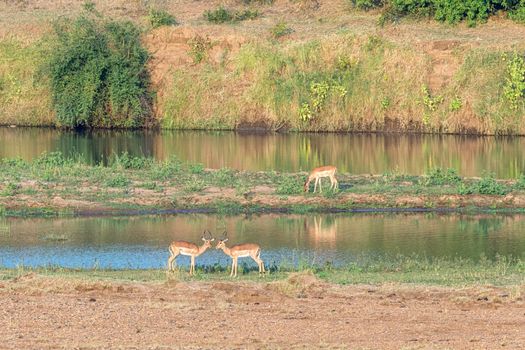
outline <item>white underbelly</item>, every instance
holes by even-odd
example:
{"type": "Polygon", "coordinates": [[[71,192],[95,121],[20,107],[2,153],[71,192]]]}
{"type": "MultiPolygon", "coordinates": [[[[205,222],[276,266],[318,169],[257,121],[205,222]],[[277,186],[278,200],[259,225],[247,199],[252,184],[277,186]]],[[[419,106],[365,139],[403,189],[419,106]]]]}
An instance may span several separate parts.
{"type": "Polygon", "coordinates": [[[247,257],[251,256],[250,255],[249,253],[247,253],[243,254],[237,255],[238,258],[247,257]]]}
{"type": "Polygon", "coordinates": [[[180,254],[185,256],[189,256],[193,255],[192,253],[185,251],[180,251],[180,254]]]}

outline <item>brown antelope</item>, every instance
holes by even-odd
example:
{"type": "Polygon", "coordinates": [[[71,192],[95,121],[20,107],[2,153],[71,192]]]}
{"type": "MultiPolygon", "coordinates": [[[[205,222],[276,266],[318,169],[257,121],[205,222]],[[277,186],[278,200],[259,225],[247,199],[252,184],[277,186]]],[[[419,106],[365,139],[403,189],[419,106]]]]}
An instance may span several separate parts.
{"type": "Polygon", "coordinates": [[[205,242],[200,247],[193,243],[184,241],[175,241],[170,244],[169,248],[170,256],[168,262],[168,270],[173,271],[176,264],[176,257],[181,254],[182,255],[191,256],[191,261],[189,274],[193,276],[195,269],[195,258],[203,253],[206,249],[211,247],[211,243],[214,239],[209,231],[205,230],[201,239],[205,242]]]}
{"type": "Polygon", "coordinates": [[[324,166],[313,169],[309,175],[307,180],[304,185],[304,192],[308,192],[309,188],[310,182],[315,179],[314,188],[313,194],[317,188],[317,184],[319,183],[320,194],[322,192],[321,183],[321,178],[325,177],[329,177],[331,184],[330,189],[338,189],[338,182],[335,176],[336,170],[337,170],[335,166],[324,166]]]}
{"type": "Polygon", "coordinates": [[[250,257],[257,263],[259,270],[259,274],[266,273],[263,261],[260,257],[261,249],[258,244],[248,243],[236,245],[227,248],[225,244],[228,240],[226,233],[223,233],[223,237],[219,239],[216,249],[222,249],[224,253],[232,258],[232,266],[231,270],[230,277],[236,277],[237,275],[238,258],[246,257],[250,257]]]}

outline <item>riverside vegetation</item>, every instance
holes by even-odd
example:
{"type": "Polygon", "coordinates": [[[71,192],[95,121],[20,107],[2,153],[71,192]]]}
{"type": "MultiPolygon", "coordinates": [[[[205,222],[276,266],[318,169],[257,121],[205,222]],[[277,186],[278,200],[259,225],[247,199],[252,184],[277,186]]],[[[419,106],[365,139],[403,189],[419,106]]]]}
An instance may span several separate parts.
{"type": "MultiPolygon", "coordinates": [[[[118,15],[105,18],[101,14],[115,12],[111,4],[75,1],[71,19],[40,18],[38,9],[29,7],[29,25],[37,26],[39,35],[28,38],[19,24],[9,22],[0,38],[0,124],[31,125],[51,125],[69,127],[144,127],[219,129],[260,126],[270,129],[306,131],[378,131],[382,130],[498,134],[525,134],[525,69],[523,44],[512,39],[525,29],[511,20],[521,22],[525,7],[522,1],[383,1],[367,0],[339,1],[313,6],[303,3],[244,2],[225,8],[214,2],[197,6],[188,0],[180,5],[191,15],[178,14],[175,7],[153,3],[149,5],[128,4],[128,16],[118,15]],[[454,27],[413,19],[424,17],[455,24],[463,21],[477,25],[475,35],[483,39],[480,45],[471,39],[461,23],[454,27]],[[274,18],[271,9],[296,11],[307,19],[306,26],[293,16],[274,18]],[[491,28],[483,23],[497,15],[499,19],[491,28]],[[425,44],[404,40],[412,35],[425,44]],[[329,23],[335,23],[339,29],[334,30],[329,23]],[[393,20],[376,23],[387,17],[393,20]]],[[[17,13],[11,5],[5,4],[4,16],[17,13]]]]}
{"type": "Polygon", "coordinates": [[[127,154],[115,155],[108,166],[84,164],[79,158],[66,158],[60,153],[45,153],[31,163],[19,159],[0,159],[0,215],[68,215],[104,212],[148,212],[205,211],[225,214],[279,211],[301,213],[321,211],[384,210],[383,208],[439,210],[482,210],[521,211],[525,209],[525,175],[513,180],[497,180],[490,174],[485,174],[480,178],[463,178],[453,169],[435,169],[424,175],[408,175],[393,173],[378,175],[360,175],[338,174],[340,191],[325,190],[322,194],[304,193],[303,185],[308,173],[247,172],[224,168],[216,170],[204,168],[203,164],[187,164],[174,157],[162,162],[148,158],[132,157],[127,154]]]}

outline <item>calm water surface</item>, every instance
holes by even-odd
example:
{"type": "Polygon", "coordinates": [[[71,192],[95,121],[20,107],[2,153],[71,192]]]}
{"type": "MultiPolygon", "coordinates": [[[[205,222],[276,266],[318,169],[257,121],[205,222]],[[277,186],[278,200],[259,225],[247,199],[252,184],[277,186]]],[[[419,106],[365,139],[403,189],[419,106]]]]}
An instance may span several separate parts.
{"type": "Polygon", "coordinates": [[[69,132],[38,128],[0,128],[0,157],[21,157],[29,161],[44,152],[60,151],[67,155],[80,154],[90,164],[104,163],[112,155],[126,152],[138,156],[150,156],[162,160],[174,155],[185,161],[202,163],[209,168],[228,167],[241,170],[265,170],[292,171],[307,170],[320,165],[334,164],[342,171],[357,174],[379,174],[395,171],[408,174],[421,174],[434,167],[455,168],[464,176],[479,176],[485,171],[493,172],[500,178],[515,178],[521,173],[525,173],[525,137],[483,137],[439,135],[375,134],[247,134],[232,132],[170,131],[121,131],[69,132]]]}
{"type": "MultiPolygon", "coordinates": [[[[353,262],[400,254],[447,258],[463,257],[476,260],[483,256],[492,259],[498,255],[525,258],[525,215],[506,216],[494,215],[465,216],[457,214],[376,214],[272,215],[220,217],[216,215],[191,215],[44,219],[0,218],[0,265],[8,267],[57,265],[66,267],[143,268],[165,268],[168,255],[167,247],[172,240],[179,239],[198,242],[202,231],[209,228],[216,236],[227,229],[231,243],[254,242],[262,246],[262,257],[266,264],[296,264],[300,261],[321,264],[328,261],[340,266],[353,262]]],[[[229,264],[230,260],[221,252],[214,249],[207,251],[197,259],[197,265],[229,264]]],[[[179,264],[188,265],[189,257],[178,257],[179,264]]]]}

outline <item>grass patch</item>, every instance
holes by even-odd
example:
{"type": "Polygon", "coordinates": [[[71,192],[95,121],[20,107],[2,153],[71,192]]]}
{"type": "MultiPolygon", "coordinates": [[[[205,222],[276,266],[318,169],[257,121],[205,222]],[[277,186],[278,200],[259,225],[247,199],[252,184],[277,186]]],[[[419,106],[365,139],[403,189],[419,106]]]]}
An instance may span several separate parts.
{"type": "MultiPolygon", "coordinates": [[[[499,257],[493,260],[483,259],[477,261],[466,259],[427,258],[415,256],[395,256],[376,259],[359,260],[346,266],[335,267],[330,264],[320,265],[303,262],[298,266],[294,267],[285,263],[277,265],[266,262],[267,276],[263,278],[259,277],[255,267],[239,266],[239,277],[234,281],[252,280],[264,282],[279,281],[298,278],[297,273],[306,276],[314,276],[331,283],[340,284],[367,284],[378,285],[396,283],[416,285],[465,287],[483,285],[508,286],[522,285],[525,281],[525,265],[522,259],[499,257]]],[[[47,276],[53,276],[91,280],[135,281],[156,282],[174,278],[181,281],[194,280],[211,281],[232,280],[229,276],[228,267],[216,265],[204,266],[196,265],[196,277],[189,277],[185,271],[171,273],[161,270],[70,269],[58,267],[28,268],[22,266],[16,269],[0,268],[0,279],[7,280],[32,272],[47,276]]]]}

